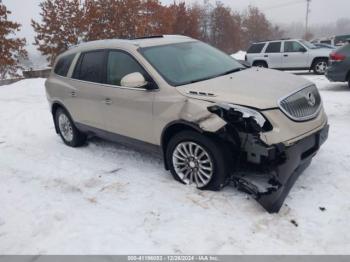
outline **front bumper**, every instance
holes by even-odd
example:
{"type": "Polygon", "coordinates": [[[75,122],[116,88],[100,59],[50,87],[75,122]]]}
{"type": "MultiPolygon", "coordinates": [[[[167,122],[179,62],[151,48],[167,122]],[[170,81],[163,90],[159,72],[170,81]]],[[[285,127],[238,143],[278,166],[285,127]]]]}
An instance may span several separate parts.
{"type": "Polygon", "coordinates": [[[321,145],[328,139],[329,125],[325,125],[321,130],[297,142],[291,146],[286,147],[282,144],[275,145],[270,147],[262,147],[260,144],[258,152],[261,152],[256,156],[265,159],[258,166],[261,170],[249,173],[250,172],[239,173],[238,175],[232,176],[237,187],[243,191],[252,194],[259,203],[270,213],[278,213],[284,201],[300,174],[310,165],[312,158],[316,155],[321,145]]]}

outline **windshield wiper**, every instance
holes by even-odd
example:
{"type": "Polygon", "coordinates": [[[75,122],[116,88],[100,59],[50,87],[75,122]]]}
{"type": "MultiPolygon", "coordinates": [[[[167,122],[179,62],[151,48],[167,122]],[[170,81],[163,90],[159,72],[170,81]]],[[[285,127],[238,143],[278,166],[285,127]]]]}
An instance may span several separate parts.
{"type": "Polygon", "coordinates": [[[225,72],[219,75],[220,76],[222,76],[230,74],[241,71],[247,69],[245,68],[241,67],[243,68],[236,68],[225,72]]]}
{"type": "Polygon", "coordinates": [[[194,80],[184,83],[184,85],[189,84],[195,83],[211,79],[226,75],[237,72],[247,69],[245,68],[235,68],[220,74],[208,77],[198,79],[194,80]]]}

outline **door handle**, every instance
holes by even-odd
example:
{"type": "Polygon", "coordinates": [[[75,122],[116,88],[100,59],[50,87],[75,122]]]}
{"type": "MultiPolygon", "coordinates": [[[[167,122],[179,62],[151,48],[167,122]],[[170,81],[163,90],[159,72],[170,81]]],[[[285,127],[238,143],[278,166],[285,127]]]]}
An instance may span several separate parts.
{"type": "Polygon", "coordinates": [[[106,98],[104,101],[105,104],[107,105],[111,105],[112,104],[112,100],[110,98],[106,98]]]}
{"type": "Polygon", "coordinates": [[[270,56],[266,55],[264,55],[265,58],[266,56],[266,58],[270,56]]]}
{"type": "Polygon", "coordinates": [[[286,55],[285,53],[284,57],[288,57],[287,53],[286,55]]]}
{"type": "Polygon", "coordinates": [[[76,97],[77,95],[78,94],[74,91],[73,91],[71,92],[70,93],[71,97],[76,97]]]}

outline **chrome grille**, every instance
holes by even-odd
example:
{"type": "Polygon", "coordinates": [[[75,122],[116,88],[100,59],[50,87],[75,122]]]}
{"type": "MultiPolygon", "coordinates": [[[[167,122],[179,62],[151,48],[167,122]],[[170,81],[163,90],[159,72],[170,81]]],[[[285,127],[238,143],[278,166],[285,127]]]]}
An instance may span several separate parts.
{"type": "Polygon", "coordinates": [[[321,97],[316,86],[315,85],[311,85],[279,101],[279,105],[282,111],[290,118],[296,121],[305,121],[316,117],[319,112],[321,108],[321,97]]]}

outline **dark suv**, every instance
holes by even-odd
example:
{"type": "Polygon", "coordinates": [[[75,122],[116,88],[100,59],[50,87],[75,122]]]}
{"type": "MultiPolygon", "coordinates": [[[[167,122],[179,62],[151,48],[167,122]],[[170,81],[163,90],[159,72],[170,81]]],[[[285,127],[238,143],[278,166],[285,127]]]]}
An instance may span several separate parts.
{"type": "Polygon", "coordinates": [[[327,78],[331,81],[334,82],[348,82],[349,88],[350,86],[350,44],[341,47],[332,53],[331,52],[330,59],[330,65],[327,72],[326,73],[327,78]]]}

